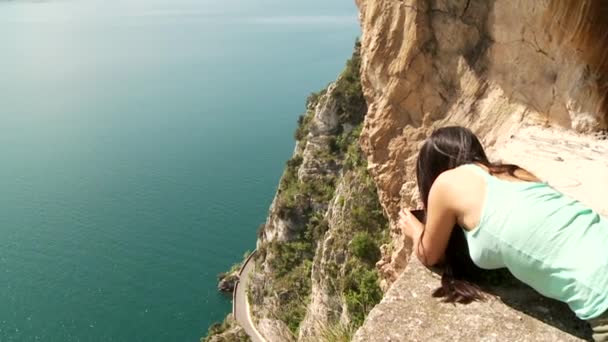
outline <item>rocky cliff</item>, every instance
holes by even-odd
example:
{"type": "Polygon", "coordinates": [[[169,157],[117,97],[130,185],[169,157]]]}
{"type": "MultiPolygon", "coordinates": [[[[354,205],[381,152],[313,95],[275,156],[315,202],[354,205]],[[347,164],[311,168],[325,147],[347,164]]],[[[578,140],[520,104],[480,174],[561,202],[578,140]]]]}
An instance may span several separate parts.
{"type": "Polygon", "coordinates": [[[585,325],[578,322],[566,308],[555,303],[538,304],[542,299],[524,286],[504,284],[495,289],[495,300],[467,308],[441,305],[429,297],[439,282],[409,258],[411,249],[395,227],[398,209],[419,206],[415,181],[415,157],[420,144],[434,128],[449,124],[464,125],[474,130],[490,150],[490,157],[522,165],[549,181],[554,186],[605,213],[608,207],[602,198],[608,189],[608,167],[603,156],[608,147],[604,139],[607,120],[608,70],[608,6],[601,0],[564,1],[557,0],[358,0],[362,30],[362,85],[369,108],[360,141],[368,160],[369,169],[378,187],[380,201],[390,219],[392,244],[384,248],[383,258],[379,265],[384,287],[390,291],[372,313],[355,339],[360,341],[401,340],[569,340],[586,337],[585,325]]]}
{"type": "Polygon", "coordinates": [[[375,264],[380,258],[380,245],[388,242],[388,224],[379,203],[376,188],[367,171],[365,159],[358,143],[362,122],[367,109],[360,84],[360,52],[357,44],[354,55],[336,81],[320,92],[309,96],[306,114],[301,117],[295,136],[297,143],[292,158],[288,161],[266,223],[261,228],[257,246],[259,255],[250,290],[251,300],[261,333],[270,341],[306,340],[313,341],[326,339],[331,335],[349,339],[369,311],[383,297],[375,264]]]}

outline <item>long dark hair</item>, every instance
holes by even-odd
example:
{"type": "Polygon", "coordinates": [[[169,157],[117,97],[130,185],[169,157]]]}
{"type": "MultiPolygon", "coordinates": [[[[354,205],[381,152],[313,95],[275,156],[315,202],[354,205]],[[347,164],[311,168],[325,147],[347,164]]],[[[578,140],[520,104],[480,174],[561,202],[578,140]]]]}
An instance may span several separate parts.
{"type": "MultiPolygon", "coordinates": [[[[437,128],[425,142],[420,150],[417,162],[417,183],[426,214],[430,189],[437,177],[443,172],[465,164],[477,163],[486,166],[492,174],[507,173],[514,177],[519,167],[511,164],[494,164],[489,161],[482,145],[476,136],[467,128],[456,126],[437,128]]],[[[477,300],[483,300],[484,297],[479,287],[470,281],[478,279],[483,270],[476,266],[471,259],[464,233],[460,227],[453,228],[446,250],[444,262],[439,267],[443,268],[441,283],[441,287],[434,291],[433,297],[443,297],[446,302],[468,303],[477,300]]]]}

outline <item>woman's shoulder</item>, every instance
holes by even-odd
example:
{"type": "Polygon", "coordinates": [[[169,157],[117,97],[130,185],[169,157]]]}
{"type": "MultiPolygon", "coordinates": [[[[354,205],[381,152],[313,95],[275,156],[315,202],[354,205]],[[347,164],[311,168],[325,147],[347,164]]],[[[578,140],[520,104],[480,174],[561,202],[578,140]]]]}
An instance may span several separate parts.
{"type": "Polygon", "coordinates": [[[474,179],[480,179],[483,175],[483,173],[488,173],[485,167],[474,164],[464,164],[452,169],[445,171],[439,175],[436,181],[441,184],[448,185],[456,185],[461,184],[463,180],[474,179]]]}
{"type": "Polygon", "coordinates": [[[460,219],[472,211],[472,208],[480,207],[480,203],[483,199],[486,189],[487,183],[482,172],[486,172],[481,168],[477,170],[473,167],[464,165],[444,172],[437,178],[431,189],[431,192],[435,198],[439,198],[444,205],[452,209],[460,219]]]}
{"type": "Polygon", "coordinates": [[[479,170],[475,170],[476,166],[473,164],[467,164],[442,172],[437,178],[433,184],[431,191],[439,192],[445,194],[455,194],[457,198],[464,194],[469,193],[477,190],[483,187],[485,181],[484,181],[482,172],[488,172],[479,167],[479,170]]]}

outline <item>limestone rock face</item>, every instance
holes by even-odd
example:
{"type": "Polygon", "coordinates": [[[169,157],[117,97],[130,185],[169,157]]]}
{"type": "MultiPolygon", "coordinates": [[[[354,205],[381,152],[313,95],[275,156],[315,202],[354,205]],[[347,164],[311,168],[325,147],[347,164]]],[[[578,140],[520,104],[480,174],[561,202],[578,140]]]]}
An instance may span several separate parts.
{"type": "Polygon", "coordinates": [[[279,241],[283,242],[291,240],[300,226],[301,226],[297,216],[284,217],[280,215],[277,206],[277,198],[275,196],[269,210],[269,215],[262,231],[258,244],[262,241],[279,241]]]}
{"type": "MultiPolygon", "coordinates": [[[[608,46],[606,10],[601,1],[511,0],[357,0],[362,28],[362,83],[369,109],[360,141],[369,163],[370,170],[378,186],[380,199],[394,226],[400,207],[419,207],[415,181],[415,159],[420,144],[434,128],[450,124],[467,126],[478,134],[487,147],[495,146],[498,140],[527,125],[554,126],[585,133],[606,129],[606,102],[608,87],[608,46]]],[[[387,286],[396,279],[405,266],[409,250],[395,230],[393,248],[385,248],[386,254],[380,266],[387,286]]]]}
{"type": "Polygon", "coordinates": [[[295,341],[295,338],[291,335],[287,326],[280,320],[265,318],[259,320],[257,328],[263,335],[268,341],[287,342],[295,341]]]}
{"type": "Polygon", "coordinates": [[[299,340],[304,341],[314,341],[319,339],[328,324],[341,324],[346,327],[349,323],[348,308],[339,292],[339,283],[349,270],[344,267],[351,256],[348,250],[348,244],[351,233],[348,217],[353,214],[350,206],[358,195],[364,192],[364,182],[361,176],[352,171],[348,171],[341,177],[333,198],[325,215],[328,225],[328,229],[322,241],[317,248],[312,268],[312,288],[310,302],[306,316],[300,327],[299,340]]]}
{"type": "MultiPolygon", "coordinates": [[[[339,321],[341,314],[345,312],[344,304],[339,296],[336,296],[336,287],[338,272],[334,271],[334,274],[330,274],[332,270],[328,265],[331,263],[334,265],[343,265],[346,259],[346,250],[335,248],[336,234],[334,231],[336,226],[332,225],[335,221],[329,224],[330,230],[326,233],[322,242],[317,248],[312,269],[312,285],[310,302],[306,316],[300,327],[300,340],[304,340],[313,336],[317,336],[326,322],[332,322],[339,321]]],[[[329,209],[327,214],[331,219],[338,205],[336,197],[329,209]]],[[[343,192],[342,184],[337,188],[337,193],[343,192]]]]}
{"type": "Polygon", "coordinates": [[[334,83],[327,88],[327,95],[316,105],[313,124],[311,128],[311,135],[313,136],[326,135],[335,133],[340,126],[338,111],[338,104],[333,95],[337,85],[334,83]]]}
{"type": "Polygon", "coordinates": [[[577,321],[574,315],[561,303],[549,300],[538,295],[532,290],[521,284],[510,286],[508,290],[503,287],[495,289],[487,302],[477,302],[466,305],[455,305],[443,303],[430,297],[430,293],[439,282],[439,276],[432,273],[420,264],[414,257],[413,260],[384,297],[381,303],[373,309],[362,328],[358,330],[353,340],[357,342],[396,341],[524,341],[535,342],[584,341],[589,335],[588,327],[584,323],[577,321]]]}

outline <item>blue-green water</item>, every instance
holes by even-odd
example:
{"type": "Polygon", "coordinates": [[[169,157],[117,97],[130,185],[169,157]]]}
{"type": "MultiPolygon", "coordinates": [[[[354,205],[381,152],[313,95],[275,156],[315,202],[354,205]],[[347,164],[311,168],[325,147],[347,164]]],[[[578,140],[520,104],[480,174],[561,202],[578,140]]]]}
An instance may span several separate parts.
{"type": "Polygon", "coordinates": [[[216,292],[216,274],[240,259],[245,250],[254,248],[258,224],[263,222],[284,165],[294,146],[292,135],[297,117],[303,110],[306,96],[332,80],[340,71],[359,32],[353,0],[116,0],[60,0],[52,1],[0,1],[0,341],[197,341],[211,322],[221,320],[230,309],[230,301],[216,292]]]}

